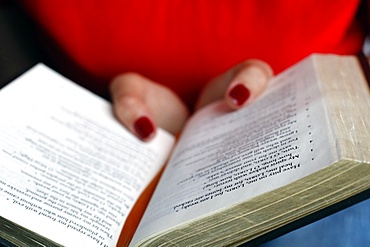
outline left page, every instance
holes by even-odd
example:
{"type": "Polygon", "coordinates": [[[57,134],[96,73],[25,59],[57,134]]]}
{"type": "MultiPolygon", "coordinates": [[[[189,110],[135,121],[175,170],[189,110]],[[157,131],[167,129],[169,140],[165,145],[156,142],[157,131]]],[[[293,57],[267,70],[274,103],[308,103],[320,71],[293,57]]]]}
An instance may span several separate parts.
{"type": "Polygon", "coordinates": [[[148,143],[143,143],[131,134],[115,120],[109,103],[66,79],[40,63],[0,91],[0,216],[58,243],[67,246],[115,246],[125,220],[139,195],[159,171],[165,162],[174,142],[174,137],[159,129],[154,140],[148,143]]]}

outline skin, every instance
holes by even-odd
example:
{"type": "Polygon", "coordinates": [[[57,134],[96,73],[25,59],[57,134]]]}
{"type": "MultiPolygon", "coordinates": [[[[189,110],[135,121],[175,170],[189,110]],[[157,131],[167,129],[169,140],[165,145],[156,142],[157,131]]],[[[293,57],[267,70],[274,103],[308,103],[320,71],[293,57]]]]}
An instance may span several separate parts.
{"type": "MultiPolygon", "coordinates": [[[[137,136],[144,141],[149,141],[154,137],[156,129],[160,127],[168,131],[173,134],[179,133],[184,125],[189,116],[189,112],[186,106],[174,92],[158,83],[146,78],[139,74],[135,73],[124,73],[113,79],[110,86],[110,90],[113,101],[113,111],[118,120],[128,129],[137,136]],[[137,120],[142,117],[146,117],[153,126],[153,130],[150,135],[144,137],[138,133],[135,124],[137,120]]],[[[258,95],[262,93],[268,83],[269,79],[273,76],[273,71],[269,65],[261,60],[249,59],[233,67],[224,73],[213,79],[206,85],[200,94],[196,106],[196,110],[216,100],[224,99],[228,106],[232,109],[236,110],[246,106],[254,101],[258,95]],[[237,98],[242,99],[241,101],[235,101],[235,94],[237,98]]]]}

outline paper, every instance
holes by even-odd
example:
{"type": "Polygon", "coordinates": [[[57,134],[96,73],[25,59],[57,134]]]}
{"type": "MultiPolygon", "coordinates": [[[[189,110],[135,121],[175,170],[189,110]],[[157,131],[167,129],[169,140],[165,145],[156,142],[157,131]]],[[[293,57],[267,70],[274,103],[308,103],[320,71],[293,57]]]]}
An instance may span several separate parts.
{"type": "Polygon", "coordinates": [[[109,103],[74,84],[42,65],[38,65],[34,68],[0,91],[0,212],[1,216],[36,232],[60,244],[67,246],[115,246],[124,222],[139,195],[163,165],[173,144],[174,138],[160,129],[155,140],[149,143],[143,143],[131,134],[115,120],[109,103]]]}

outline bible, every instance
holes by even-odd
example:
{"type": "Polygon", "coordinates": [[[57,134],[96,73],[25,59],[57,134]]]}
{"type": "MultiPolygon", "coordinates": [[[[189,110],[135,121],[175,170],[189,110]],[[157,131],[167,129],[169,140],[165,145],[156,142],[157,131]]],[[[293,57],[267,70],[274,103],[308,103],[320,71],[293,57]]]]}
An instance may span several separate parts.
{"type": "Polygon", "coordinates": [[[274,77],[263,94],[255,102],[242,109],[233,112],[221,101],[213,103],[199,110],[190,118],[181,134],[177,138],[159,128],[153,141],[142,143],[115,120],[109,102],[81,87],[42,64],[38,64],[0,90],[0,243],[10,246],[185,246],[236,246],[244,243],[253,245],[259,239],[333,206],[343,204],[351,198],[370,190],[370,100],[368,83],[357,56],[343,56],[327,54],[314,54],[274,77]]]}

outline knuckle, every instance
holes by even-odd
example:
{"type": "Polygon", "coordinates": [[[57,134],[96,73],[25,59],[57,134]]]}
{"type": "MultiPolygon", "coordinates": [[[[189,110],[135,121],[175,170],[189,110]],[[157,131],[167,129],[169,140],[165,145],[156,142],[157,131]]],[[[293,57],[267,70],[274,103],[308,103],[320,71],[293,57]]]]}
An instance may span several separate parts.
{"type": "Polygon", "coordinates": [[[135,97],[128,95],[123,94],[119,94],[115,97],[114,101],[115,105],[119,106],[126,109],[127,108],[135,107],[138,103],[138,99],[135,97]]]}

